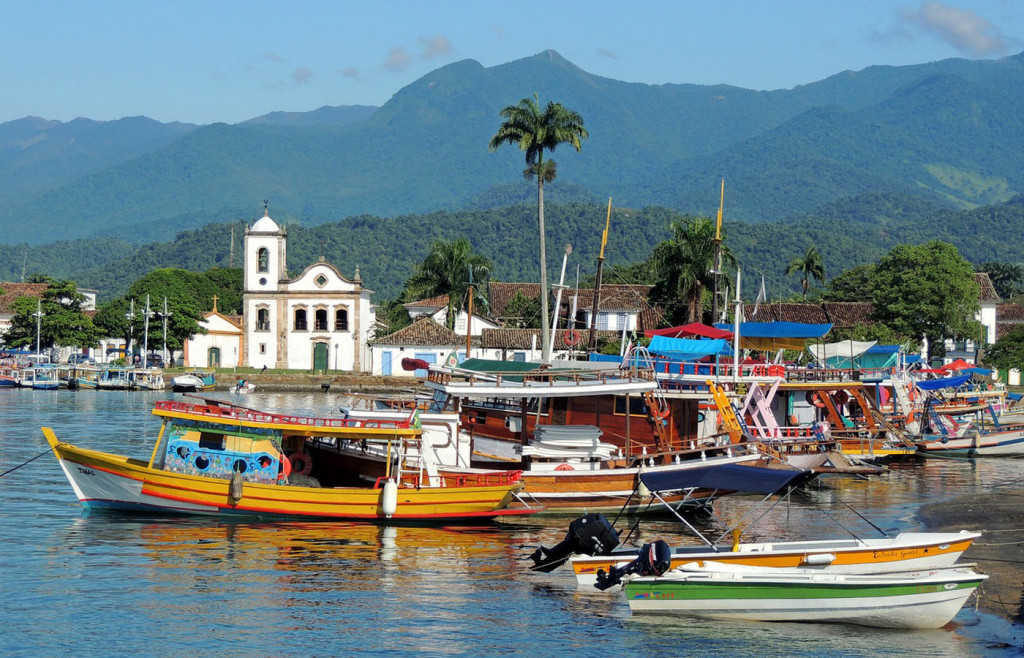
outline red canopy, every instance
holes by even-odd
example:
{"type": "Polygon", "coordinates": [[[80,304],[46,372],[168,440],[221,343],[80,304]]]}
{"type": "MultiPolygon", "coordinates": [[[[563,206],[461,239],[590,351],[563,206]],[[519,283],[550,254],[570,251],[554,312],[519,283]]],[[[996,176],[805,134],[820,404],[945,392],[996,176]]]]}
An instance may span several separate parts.
{"type": "Polygon", "coordinates": [[[972,368],[976,366],[959,358],[954,361],[941,367],[939,370],[949,372],[962,370],[966,368],[972,368]]]}
{"type": "Polygon", "coordinates": [[[680,338],[694,336],[712,339],[732,339],[733,333],[700,323],[692,323],[686,325],[653,330],[648,330],[644,332],[646,337],[652,337],[658,335],[673,338],[680,338]]]}

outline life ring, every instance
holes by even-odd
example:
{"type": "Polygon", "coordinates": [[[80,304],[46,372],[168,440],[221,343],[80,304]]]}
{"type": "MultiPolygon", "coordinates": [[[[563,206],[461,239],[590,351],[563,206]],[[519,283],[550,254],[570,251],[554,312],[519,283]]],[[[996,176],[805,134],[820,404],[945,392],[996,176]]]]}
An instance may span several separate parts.
{"type": "Polygon", "coordinates": [[[918,389],[915,387],[911,387],[908,392],[908,399],[912,402],[916,401],[918,397],[918,389]]]}
{"type": "Polygon", "coordinates": [[[667,419],[671,412],[671,410],[667,405],[664,409],[659,408],[650,410],[650,415],[654,420],[661,421],[667,419]]]}
{"type": "Polygon", "coordinates": [[[291,462],[287,456],[282,453],[280,457],[280,461],[281,471],[278,475],[277,480],[285,480],[291,475],[292,471],[292,467],[291,462]]]}
{"type": "Polygon", "coordinates": [[[808,391],[805,397],[806,401],[810,404],[818,408],[825,408],[825,403],[822,397],[823,392],[817,391],[808,391]]]}
{"type": "Polygon", "coordinates": [[[582,336],[578,330],[572,329],[563,332],[562,342],[567,347],[574,347],[580,344],[582,336]]]}
{"type": "Polygon", "coordinates": [[[555,467],[554,471],[573,471],[575,470],[573,466],[567,463],[562,463],[555,467]]]}
{"type": "Polygon", "coordinates": [[[290,463],[292,472],[301,475],[308,475],[312,470],[312,460],[310,454],[303,452],[293,452],[285,456],[290,463]]]}
{"type": "Polygon", "coordinates": [[[847,392],[842,390],[838,390],[833,396],[833,400],[836,405],[839,406],[845,405],[849,401],[849,396],[847,392]]]}

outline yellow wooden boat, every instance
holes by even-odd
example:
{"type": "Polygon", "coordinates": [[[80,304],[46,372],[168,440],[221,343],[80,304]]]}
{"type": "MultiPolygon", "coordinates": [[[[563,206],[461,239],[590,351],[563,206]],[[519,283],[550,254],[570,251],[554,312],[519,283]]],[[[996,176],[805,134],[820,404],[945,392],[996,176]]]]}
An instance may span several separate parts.
{"type": "Polygon", "coordinates": [[[335,419],[306,418],[268,414],[229,405],[160,401],[152,412],[164,420],[150,459],[146,460],[81,448],[60,442],[51,428],[43,427],[44,434],[81,503],[86,507],[166,513],[270,517],[309,517],[380,521],[448,521],[458,519],[492,519],[503,515],[535,513],[536,509],[507,509],[522,486],[517,471],[497,472],[445,486],[428,486],[422,478],[405,478],[402,473],[389,474],[365,486],[333,486],[330,472],[317,472],[301,445],[304,440],[393,441],[396,436],[413,436],[419,431],[412,422],[371,425],[335,419]],[[285,452],[285,442],[293,442],[290,459],[285,452]]]}

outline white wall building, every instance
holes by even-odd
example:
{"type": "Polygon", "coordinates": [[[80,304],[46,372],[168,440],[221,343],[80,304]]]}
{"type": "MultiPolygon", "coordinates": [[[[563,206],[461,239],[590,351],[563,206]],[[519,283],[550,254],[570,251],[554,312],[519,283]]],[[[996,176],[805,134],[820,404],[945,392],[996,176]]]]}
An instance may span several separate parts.
{"type": "Polygon", "coordinates": [[[191,368],[232,368],[241,364],[241,358],[244,353],[244,334],[240,316],[229,317],[222,314],[216,308],[217,297],[214,296],[214,309],[203,316],[199,324],[207,333],[197,333],[185,343],[183,354],[184,366],[191,368]]]}
{"type": "Polygon", "coordinates": [[[324,371],[332,370],[365,371],[369,362],[369,352],[366,341],[375,319],[370,299],[372,292],[363,288],[357,267],[353,279],[346,278],[337,268],[322,259],[308,267],[296,277],[289,278],[286,265],[287,230],[280,227],[266,214],[246,230],[244,241],[244,283],[243,304],[244,350],[241,365],[245,367],[324,371]]]}

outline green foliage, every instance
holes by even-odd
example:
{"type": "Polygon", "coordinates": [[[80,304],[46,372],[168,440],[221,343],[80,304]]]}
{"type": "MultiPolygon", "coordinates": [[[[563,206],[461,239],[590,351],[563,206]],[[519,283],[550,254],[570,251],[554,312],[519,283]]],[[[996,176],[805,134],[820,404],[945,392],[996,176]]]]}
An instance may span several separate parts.
{"type": "Polygon", "coordinates": [[[863,302],[871,300],[873,279],[875,266],[871,263],[854,267],[833,278],[828,283],[823,297],[826,301],[847,302],[863,302]]]}
{"type": "Polygon", "coordinates": [[[1016,264],[992,262],[986,262],[977,267],[977,271],[987,273],[1001,299],[1007,300],[1013,297],[1016,293],[1021,292],[1021,285],[1024,281],[1024,267],[1016,264]]]}
{"type": "Polygon", "coordinates": [[[786,274],[790,275],[798,272],[801,276],[800,281],[801,288],[803,292],[803,297],[806,301],[808,291],[812,278],[822,281],[825,279],[825,271],[821,256],[816,247],[812,245],[808,246],[804,254],[791,260],[786,269],[786,274]]]}
{"type": "Polygon", "coordinates": [[[450,242],[436,240],[432,242],[429,255],[417,266],[413,275],[406,283],[404,298],[414,301],[444,295],[448,296],[447,324],[450,329],[454,326],[456,313],[466,308],[470,281],[474,283],[474,302],[486,306],[486,301],[481,292],[486,286],[492,265],[488,258],[474,252],[471,244],[467,239],[461,238],[450,242]]]}
{"type": "Polygon", "coordinates": [[[403,301],[399,300],[387,300],[378,305],[376,311],[376,323],[374,329],[374,337],[381,337],[392,334],[401,329],[412,324],[412,320],[408,312],[403,305],[403,301]]]}
{"type": "MultiPolygon", "coordinates": [[[[704,290],[714,288],[715,244],[715,223],[707,217],[686,216],[670,223],[672,238],[661,242],[654,249],[648,264],[654,284],[650,294],[652,302],[661,306],[665,311],[667,321],[671,324],[676,324],[702,321],[704,290]]],[[[732,261],[731,253],[723,244],[722,251],[723,263],[732,261]]]]}
{"type": "Polygon", "coordinates": [[[4,337],[5,343],[10,346],[35,348],[38,334],[39,348],[45,349],[57,346],[69,346],[90,347],[96,344],[101,337],[101,333],[94,325],[91,319],[80,310],[85,297],[77,292],[75,283],[67,280],[49,280],[50,286],[39,299],[32,297],[20,297],[13,302],[12,307],[15,313],[11,321],[11,327],[4,337]],[[37,318],[37,312],[41,312],[42,316],[37,318]]]}
{"type": "Polygon", "coordinates": [[[1024,330],[1016,330],[1001,337],[992,345],[986,349],[984,360],[985,365],[1000,369],[1024,369],[1024,330]]]}
{"type": "Polygon", "coordinates": [[[932,241],[921,245],[898,245],[877,263],[873,283],[873,297],[875,304],[875,319],[888,326],[900,336],[927,337],[930,351],[936,354],[943,353],[943,338],[978,338],[983,328],[975,318],[979,310],[979,287],[973,276],[974,270],[970,263],[962,257],[954,246],[940,241],[932,241]]]}
{"type": "Polygon", "coordinates": [[[506,308],[505,315],[506,325],[510,328],[540,328],[540,298],[527,296],[520,290],[516,290],[506,308]]]}

